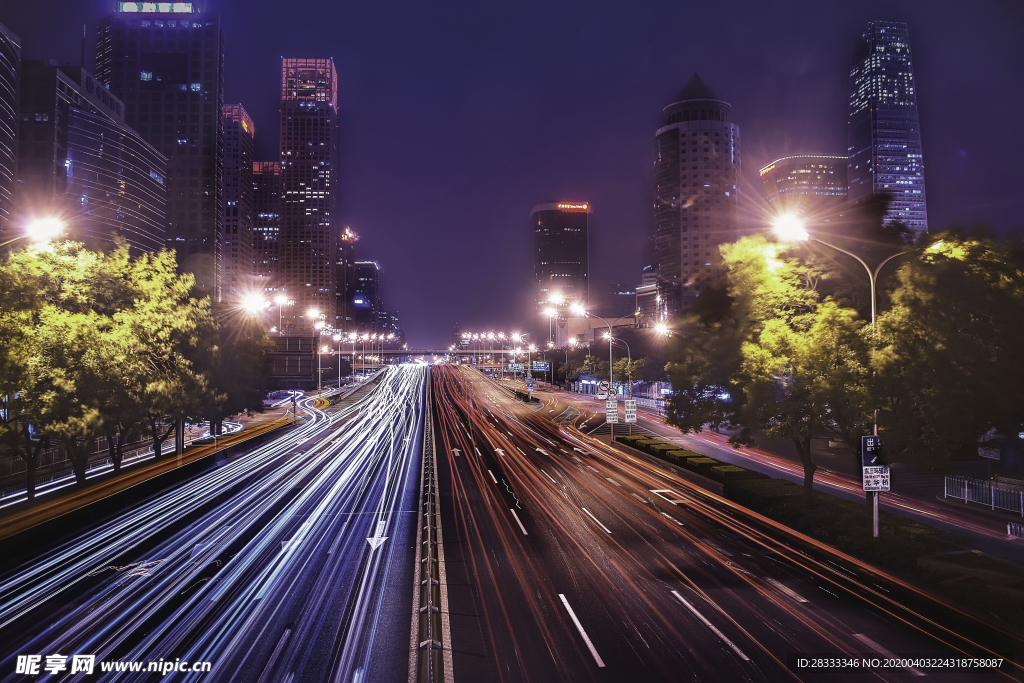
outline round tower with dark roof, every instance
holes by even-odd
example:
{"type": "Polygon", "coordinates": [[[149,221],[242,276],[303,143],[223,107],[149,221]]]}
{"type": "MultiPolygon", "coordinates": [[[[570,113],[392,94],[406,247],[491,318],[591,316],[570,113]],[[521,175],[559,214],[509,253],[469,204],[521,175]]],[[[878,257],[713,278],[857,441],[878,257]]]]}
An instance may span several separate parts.
{"type": "Polygon", "coordinates": [[[662,320],[690,307],[716,278],[719,262],[718,245],[738,239],[737,209],[739,204],[738,183],[740,168],[739,126],[732,123],[732,106],[695,73],[685,86],[663,109],[665,124],[656,133],[654,253],[658,280],[657,291],[638,304],[647,321],[662,320]]]}

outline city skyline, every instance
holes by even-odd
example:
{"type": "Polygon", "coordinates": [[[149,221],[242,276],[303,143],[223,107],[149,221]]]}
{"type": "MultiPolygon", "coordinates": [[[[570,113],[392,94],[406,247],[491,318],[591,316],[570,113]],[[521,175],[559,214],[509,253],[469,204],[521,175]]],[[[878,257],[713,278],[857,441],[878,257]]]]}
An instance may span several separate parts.
{"type": "MultiPolygon", "coordinates": [[[[906,17],[907,7],[871,3],[833,15],[825,25],[802,17],[788,23],[755,15],[738,29],[758,47],[760,63],[749,69],[741,65],[750,53],[716,29],[684,46],[670,40],[647,15],[623,25],[624,48],[595,61],[605,75],[598,81],[591,71],[570,82],[538,70],[539,64],[528,60],[515,77],[507,50],[518,20],[499,30],[488,23],[490,15],[482,10],[467,19],[495,28],[493,45],[458,42],[452,52],[479,46],[496,77],[524,96],[509,102],[491,86],[479,86],[443,55],[430,58],[396,81],[394,68],[408,60],[404,51],[374,67],[400,88],[371,86],[369,61],[379,48],[366,44],[367,36],[384,37],[386,46],[412,28],[402,25],[387,34],[374,33],[373,13],[353,17],[364,32],[346,28],[340,39],[316,28],[303,54],[332,54],[340,61],[342,223],[361,233],[360,251],[389,262],[388,300],[400,311],[413,340],[439,344],[456,321],[468,327],[498,326],[502,320],[528,325],[528,302],[511,301],[500,311],[491,302],[508,285],[525,285],[530,246],[507,241],[516,217],[543,195],[588,196],[598,212],[593,228],[593,269],[635,287],[645,261],[643,238],[650,226],[650,129],[664,100],[696,70],[729,95],[744,133],[744,197],[754,197],[756,170],[779,156],[843,148],[845,143],[847,72],[855,38],[870,19],[906,17]],[[470,264],[465,272],[430,275],[437,289],[452,292],[451,313],[439,314],[415,283],[423,280],[426,264],[447,241],[476,234],[484,247],[504,254],[498,266],[470,264]],[[556,143],[553,151],[542,151],[534,144],[500,142],[490,162],[474,161],[466,155],[482,133],[465,115],[485,107],[509,125],[505,138],[518,140],[529,131],[556,143]],[[409,173],[425,171],[427,161],[447,169],[464,167],[446,187],[430,178],[409,196],[393,197],[395,188],[382,181],[393,172],[403,185],[409,173]],[[408,133],[406,124],[424,115],[437,122],[428,135],[408,133]],[[454,90],[437,89],[436,71],[456,69],[454,90]],[[396,107],[392,89],[417,99],[416,114],[396,107]],[[443,115],[441,92],[456,94],[455,119],[443,115]],[[408,162],[398,169],[384,159],[401,148],[408,162]],[[459,288],[460,276],[485,281],[481,287],[459,288]],[[582,120],[570,111],[570,100],[591,110],[582,120]],[[718,43],[728,48],[724,60],[710,57],[718,43]],[[474,228],[480,219],[496,229],[482,234],[474,228]],[[382,133],[398,137],[382,144],[382,133]],[[800,45],[786,39],[805,36],[800,45]],[[641,48],[640,35],[651,39],[641,48]]],[[[1014,94],[991,87],[1015,60],[1010,56],[982,59],[973,49],[983,37],[1013,55],[1019,47],[993,38],[1008,29],[995,10],[973,14],[957,24],[936,15],[914,17],[910,24],[929,182],[929,221],[937,230],[955,220],[989,220],[999,231],[1013,227],[1012,172],[989,170],[997,152],[1010,158],[1021,145],[1020,131],[1010,131],[1000,145],[951,116],[950,102],[961,93],[952,85],[973,73],[972,87],[993,92],[996,107],[1012,110],[1014,94]],[[955,29],[956,41],[942,43],[955,29]]],[[[238,48],[251,33],[267,38],[267,31],[229,2],[216,6],[224,24],[226,63],[225,91],[229,101],[241,102],[266,132],[273,105],[267,58],[251,58],[238,48]]],[[[49,39],[30,20],[36,12],[17,7],[5,23],[22,38],[23,56],[76,61],[81,19],[94,26],[107,6],[74,11],[48,25],[49,39]]],[[[613,19],[606,11],[588,13],[576,38],[587,55],[596,49],[593,37],[612,30],[613,19]]],[[[299,49],[278,31],[263,52],[293,54],[299,49]]],[[[554,48],[544,56],[562,69],[577,68],[577,58],[554,48]]],[[[265,146],[276,146],[274,131],[257,140],[257,158],[272,158],[265,146]]],[[[284,23],[308,20],[311,14],[299,12],[284,23]]]]}

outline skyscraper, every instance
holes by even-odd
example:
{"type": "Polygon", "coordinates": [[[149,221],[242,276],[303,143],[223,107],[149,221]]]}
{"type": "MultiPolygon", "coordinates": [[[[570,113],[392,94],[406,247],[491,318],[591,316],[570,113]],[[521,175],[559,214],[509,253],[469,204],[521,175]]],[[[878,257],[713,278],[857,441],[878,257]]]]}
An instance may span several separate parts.
{"type": "Polygon", "coordinates": [[[836,209],[847,197],[847,157],[831,155],[791,155],[774,160],[759,171],[762,187],[762,194],[774,214],[794,212],[812,219],[828,219],[827,214],[836,209]]]}
{"type": "Polygon", "coordinates": [[[123,104],[79,66],[57,66],[54,61],[27,60],[22,63],[17,210],[26,220],[34,216],[61,216],[69,224],[69,236],[94,248],[109,247],[114,236],[122,238],[138,251],[157,251],[165,246],[167,198],[167,159],[123,122],[123,104]]]}
{"type": "Polygon", "coordinates": [[[0,239],[11,232],[10,223],[17,171],[17,145],[19,121],[20,79],[20,38],[0,23],[0,239]]]}
{"type": "Polygon", "coordinates": [[[254,286],[253,279],[254,260],[253,255],[253,166],[255,126],[241,104],[224,105],[223,112],[224,137],[223,212],[222,222],[224,231],[223,278],[224,295],[237,297],[254,286]]]}
{"type": "Polygon", "coordinates": [[[380,296],[380,280],[382,269],[377,261],[356,261],[354,264],[355,292],[353,296],[353,314],[355,325],[360,332],[369,332],[377,330],[378,318],[383,312],[383,306],[380,296]]]}
{"type": "Polygon", "coordinates": [[[332,59],[282,59],[282,81],[280,119],[280,156],[282,187],[279,278],[294,301],[299,327],[312,327],[318,317],[333,325],[336,320],[336,265],[339,231],[335,210],[337,187],[336,151],[337,137],[337,73],[332,59]]]}
{"type": "Polygon", "coordinates": [[[927,231],[927,213],[921,137],[908,28],[905,22],[871,21],[856,43],[850,75],[848,146],[848,167],[849,199],[858,201],[871,195],[888,193],[892,199],[885,222],[901,222],[916,232],[927,231]]]}
{"type": "Polygon", "coordinates": [[[222,225],[223,126],[222,120],[224,59],[223,38],[218,15],[199,13],[194,3],[145,3],[119,2],[119,11],[100,21],[96,49],[97,79],[124,103],[126,123],[169,159],[167,180],[168,202],[167,246],[176,250],[180,269],[195,274],[197,285],[218,301],[221,295],[223,230],[222,225]]]}
{"type": "Polygon", "coordinates": [[[657,300],[662,310],[670,314],[690,307],[713,279],[719,258],[718,245],[738,238],[737,209],[739,204],[740,128],[731,121],[731,105],[717,94],[695,73],[686,85],[663,110],[665,125],[656,132],[654,256],[658,280],[657,300]]]}
{"type": "Polygon", "coordinates": [[[592,208],[585,202],[552,202],[535,205],[530,213],[534,267],[535,301],[538,312],[548,307],[548,303],[553,297],[563,299],[571,304],[590,306],[589,258],[589,216],[592,208]]]}
{"type": "Polygon", "coordinates": [[[336,317],[335,328],[339,330],[350,331],[354,321],[353,298],[356,289],[355,266],[355,243],[358,239],[358,235],[347,226],[340,234],[338,242],[338,253],[336,265],[336,317]]]}
{"type": "Polygon", "coordinates": [[[253,202],[254,208],[253,237],[253,274],[256,280],[254,285],[256,289],[271,293],[279,292],[282,288],[279,276],[279,251],[282,191],[280,162],[276,161],[253,162],[253,202]]]}

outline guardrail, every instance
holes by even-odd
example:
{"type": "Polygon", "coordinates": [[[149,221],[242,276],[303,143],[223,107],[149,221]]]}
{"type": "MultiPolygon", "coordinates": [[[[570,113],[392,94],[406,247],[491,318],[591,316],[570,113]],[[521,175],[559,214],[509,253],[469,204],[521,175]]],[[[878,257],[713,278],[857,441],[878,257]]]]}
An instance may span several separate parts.
{"type": "Polygon", "coordinates": [[[1024,487],[1001,483],[991,480],[982,480],[959,476],[946,476],[944,486],[944,497],[964,500],[965,504],[974,503],[986,506],[992,510],[999,509],[1019,514],[1024,519],[1024,487]]]}
{"type": "Polygon", "coordinates": [[[449,618],[443,545],[437,496],[436,453],[431,403],[432,399],[431,379],[429,370],[426,377],[425,406],[425,423],[423,440],[417,545],[413,610],[413,623],[411,643],[409,681],[423,683],[453,683],[449,618]]]}
{"type": "Polygon", "coordinates": [[[1007,534],[1009,538],[1015,538],[1017,539],[1024,538],[1024,524],[1013,522],[1007,522],[1007,534]]]}

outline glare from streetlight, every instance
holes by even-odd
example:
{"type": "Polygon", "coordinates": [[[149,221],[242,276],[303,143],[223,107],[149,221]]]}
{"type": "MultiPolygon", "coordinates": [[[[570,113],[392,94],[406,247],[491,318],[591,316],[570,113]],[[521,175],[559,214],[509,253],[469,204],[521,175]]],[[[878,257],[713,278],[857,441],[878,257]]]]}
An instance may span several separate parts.
{"type": "Polygon", "coordinates": [[[804,221],[794,214],[782,214],[775,219],[773,223],[773,229],[776,235],[780,240],[789,242],[796,241],[804,241],[810,238],[805,228],[804,221]]]}
{"type": "Polygon", "coordinates": [[[332,339],[336,342],[340,341],[342,339],[342,335],[338,334],[336,334],[332,336],[332,339]]]}
{"type": "Polygon", "coordinates": [[[349,334],[349,339],[353,341],[357,339],[358,339],[358,334],[353,332],[349,334]]]}
{"type": "Polygon", "coordinates": [[[279,294],[274,298],[274,302],[279,306],[287,305],[290,303],[288,297],[283,294],[279,294]]]}
{"type": "Polygon", "coordinates": [[[585,315],[588,313],[583,306],[579,303],[575,303],[569,308],[572,312],[578,315],[585,315]]]}
{"type": "Polygon", "coordinates": [[[666,336],[669,332],[668,326],[664,323],[658,323],[654,325],[655,333],[661,336],[666,336]]]}
{"type": "Polygon", "coordinates": [[[26,237],[32,241],[37,242],[46,242],[59,236],[64,232],[65,228],[64,222],[57,218],[50,217],[32,220],[26,227],[25,232],[26,237]]]}
{"type": "Polygon", "coordinates": [[[242,306],[246,313],[254,316],[268,306],[268,302],[259,294],[252,293],[244,296],[242,302],[242,306]]]}
{"type": "Polygon", "coordinates": [[[394,333],[389,333],[387,336],[388,341],[389,340],[391,340],[395,337],[394,333]]]}
{"type": "Polygon", "coordinates": [[[314,328],[317,330],[322,330],[326,325],[327,324],[323,321],[317,321],[319,322],[315,323],[314,328]]]}
{"type": "Polygon", "coordinates": [[[548,308],[543,311],[544,316],[547,317],[555,317],[557,314],[557,310],[553,308],[548,308]]]}
{"type": "Polygon", "coordinates": [[[307,314],[309,317],[318,317],[319,313],[318,309],[314,307],[315,308],[312,308],[308,309],[307,314]]]}

